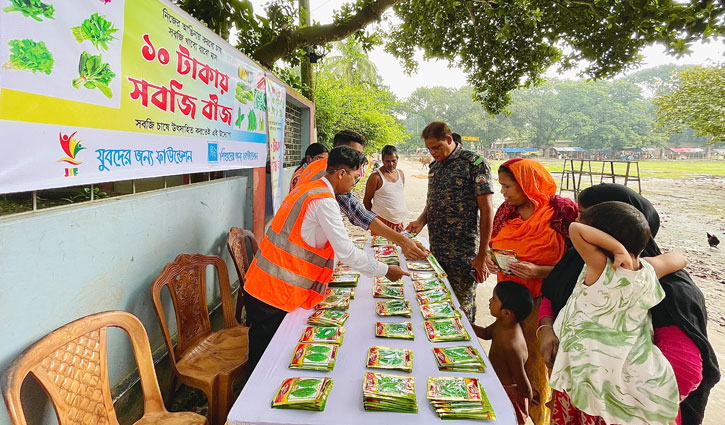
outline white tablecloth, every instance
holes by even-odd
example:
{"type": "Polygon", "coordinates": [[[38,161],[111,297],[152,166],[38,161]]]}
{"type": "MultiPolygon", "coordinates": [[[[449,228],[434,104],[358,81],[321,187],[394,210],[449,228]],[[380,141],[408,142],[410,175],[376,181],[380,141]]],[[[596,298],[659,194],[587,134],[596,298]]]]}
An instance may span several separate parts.
{"type": "MultiPolygon", "coordinates": [[[[467,376],[479,378],[495,411],[496,421],[455,420],[450,422],[457,424],[493,423],[507,425],[516,425],[516,420],[512,405],[467,320],[462,320],[471,337],[471,341],[457,342],[431,343],[425,335],[422,318],[410,278],[404,278],[405,295],[413,311],[412,318],[395,316],[381,317],[375,313],[375,301],[381,300],[372,298],[373,279],[361,275],[348,311],[350,315],[344,326],[345,336],[333,372],[325,372],[306,370],[294,370],[288,368],[295,347],[306,326],[306,321],[312,310],[299,309],[287,315],[228,415],[228,425],[267,424],[327,424],[331,425],[410,424],[440,424],[441,420],[426,398],[426,383],[429,376],[467,376]],[[362,380],[366,371],[396,374],[415,377],[415,387],[419,413],[377,412],[366,412],[363,407],[362,380]],[[284,379],[297,376],[332,377],[334,384],[323,412],[297,410],[271,409],[271,403],[275,392],[284,379]],[[485,373],[439,371],[432,350],[434,346],[470,345],[478,348],[488,368],[485,373]],[[389,347],[414,349],[413,373],[366,368],[366,359],[368,348],[376,345],[389,347]],[[415,335],[415,341],[375,337],[375,321],[412,322],[415,335]]],[[[369,243],[365,249],[370,250],[369,243]]]]}

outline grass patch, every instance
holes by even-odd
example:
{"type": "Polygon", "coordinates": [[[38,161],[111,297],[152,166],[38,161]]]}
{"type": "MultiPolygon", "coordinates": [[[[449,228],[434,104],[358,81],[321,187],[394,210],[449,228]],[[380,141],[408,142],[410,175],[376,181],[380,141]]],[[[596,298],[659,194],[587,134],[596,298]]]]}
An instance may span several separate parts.
{"type": "MultiPolygon", "coordinates": [[[[656,178],[679,179],[690,178],[704,176],[725,176],[725,161],[721,160],[648,160],[639,162],[640,177],[645,178],[656,178]]],[[[562,173],[564,160],[551,160],[541,159],[540,161],[550,173],[562,173]]],[[[614,163],[614,170],[615,174],[626,174],[626,163],[614,163]]],[[[494,173],[504,161],[490,161],[489,163],[494,173]]],[[[601,172],[601,162],[592,162],[592,172],[601,172]]],[[[630,174],[636,171],[636,167],[631,165],[630,174]]],[[[578,170],[579,162],[575,161],[574,166],[578,170]]],[[[586,171],[589,171],[586,162],[584,165],[586,171]]],[[[609,171],[608,163],[605,172],[609,171]]]]}

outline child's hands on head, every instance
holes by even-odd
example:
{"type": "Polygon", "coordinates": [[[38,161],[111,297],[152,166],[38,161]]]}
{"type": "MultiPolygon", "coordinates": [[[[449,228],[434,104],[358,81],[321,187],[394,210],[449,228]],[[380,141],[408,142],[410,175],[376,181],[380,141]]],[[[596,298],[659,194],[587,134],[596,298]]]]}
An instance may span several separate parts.
{"type": "Polygon", "coordinates": [[[631,255],[625,250],[620,250],[622,251],[617,251],[613,252],[613,262],[612,269],[615,270],[621,266],[622,267],[629,270],[633,270],[633,264],[631,255]]]}

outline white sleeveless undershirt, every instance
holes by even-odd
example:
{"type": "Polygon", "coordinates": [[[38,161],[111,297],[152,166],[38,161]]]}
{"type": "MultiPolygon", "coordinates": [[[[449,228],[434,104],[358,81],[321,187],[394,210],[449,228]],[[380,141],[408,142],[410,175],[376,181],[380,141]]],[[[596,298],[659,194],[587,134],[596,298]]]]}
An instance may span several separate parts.
{"type": "Polygon", "coordinates": [[[387,181],[379,169],[377,171],[382,180],[382,185],[375,193],[372,200],[372,212],[386,220],[395,224],[402,223],[407,215],[408,211],[405,201],[404,194],[404,185],[402,177],[398,169],[398,180],[394,182],[387,181]]]}

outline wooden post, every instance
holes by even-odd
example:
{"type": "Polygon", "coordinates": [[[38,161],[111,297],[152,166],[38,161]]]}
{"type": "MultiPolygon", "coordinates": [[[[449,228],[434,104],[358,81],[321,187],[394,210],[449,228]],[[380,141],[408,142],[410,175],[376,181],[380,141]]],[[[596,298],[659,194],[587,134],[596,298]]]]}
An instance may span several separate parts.
{"type": "Polygon", "coordinates": [[[259,242],[263,239],[265,232],[266,197],[266,167],[259,167],[253,169],[253,202],[252,206],[253,210],[253,232],[256,238],[259,242]]]}

